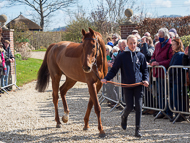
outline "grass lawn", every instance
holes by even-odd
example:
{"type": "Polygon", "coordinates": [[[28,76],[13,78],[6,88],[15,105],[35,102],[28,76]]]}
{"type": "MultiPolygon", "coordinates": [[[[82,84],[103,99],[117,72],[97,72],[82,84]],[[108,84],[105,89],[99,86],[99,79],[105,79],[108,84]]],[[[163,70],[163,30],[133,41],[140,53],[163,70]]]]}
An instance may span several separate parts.
{"type": "Polygon", "coordinates": [[[17,80],[17,86],[22,86],[22,85],[37,79],[37,73],[41,65],[43,60],[39,59],[28,58],[30,59],[26,60],[16,60],[16,64],[17,64],[16,68],[17,80]]]}

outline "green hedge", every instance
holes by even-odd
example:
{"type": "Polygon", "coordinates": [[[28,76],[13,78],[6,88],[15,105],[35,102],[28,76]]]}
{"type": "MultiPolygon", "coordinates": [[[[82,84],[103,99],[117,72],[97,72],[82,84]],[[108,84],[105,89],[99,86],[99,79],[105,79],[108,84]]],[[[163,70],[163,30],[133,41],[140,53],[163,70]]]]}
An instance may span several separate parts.
{"type": "Polygon", "coordinates": [[[182,36],[181,39],[184,46],[184,48],[185,48],[190,45],[190,35],[186,36],[182,36]]]}

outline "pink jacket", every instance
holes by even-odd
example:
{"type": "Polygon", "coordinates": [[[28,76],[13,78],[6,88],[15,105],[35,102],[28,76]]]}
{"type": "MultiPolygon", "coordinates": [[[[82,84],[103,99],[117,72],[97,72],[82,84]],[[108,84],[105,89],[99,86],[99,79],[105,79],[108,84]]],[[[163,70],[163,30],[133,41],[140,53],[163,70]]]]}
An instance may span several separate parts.
{"type": "Polygon", "coordinates": [[[2,62],[3,67],[5,67],[5,63],[4,52],[1,52],[2,62]]]}
{"type": "MultiPolygon", "coordinates": [[[[173,55],[173,53],[171,45],[171,39],[169,39],[169,41],[162,47],[161,48],[161,44],[160,42],[156,44],[155,50],[151,58],[151,60],[154,59],[160,64],[158,65],[161,65],[165,67],[166,69],[167,70],[169,66],[169,64],[173,55]]],[[[153,69],[153,76],[159,78],[157,77],[164,78],[164,71],[160,69],[158,72],[158,69],[153,69]],[[159,76],[158,74],[159,72],[159,76]]]]}

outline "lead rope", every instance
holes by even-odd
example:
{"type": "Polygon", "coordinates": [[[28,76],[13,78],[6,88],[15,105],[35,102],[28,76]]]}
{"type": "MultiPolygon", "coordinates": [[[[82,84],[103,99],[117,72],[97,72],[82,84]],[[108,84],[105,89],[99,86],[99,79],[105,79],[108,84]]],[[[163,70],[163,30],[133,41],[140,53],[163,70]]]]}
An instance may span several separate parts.
{"type": "MultiPolygon", "coordinates": [[[[116,82],[108,81],[106,82],[112,84],[114,84],[112,85],[123,87],[133,87],[141,85],[143,85],[143,82],[136,83],[132,84],[125,84],[116,82]]],[[[98,68],[95,60],[94,64],[96,67],[96,73],[92,68],[92,70],[100,81],[101,81],[101,78],[99,77],[98,68]]]]}

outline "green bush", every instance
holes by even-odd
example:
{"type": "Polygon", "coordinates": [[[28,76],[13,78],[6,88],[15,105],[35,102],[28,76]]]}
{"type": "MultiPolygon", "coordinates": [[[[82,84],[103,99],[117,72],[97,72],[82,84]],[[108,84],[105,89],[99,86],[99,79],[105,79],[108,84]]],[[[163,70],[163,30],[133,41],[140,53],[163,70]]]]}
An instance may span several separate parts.
{"type": "Polygon", "coordinates": [[[16,60],[22,60],[21,54],[16,54],[15,57],[16,60]]]}
{"type": "Polygon", "coordinates": [[[22,38],[18,40],[20,44],[21,41],[22,42],[29,42],[29,39],[26,38],[22,38]]]}
{"type": "Polygon", "coordinates": [[[185,48],[190,45],[190,35],[186,36],[182,36],[181,39],[184,46],[184,48],[185,48]]]}

